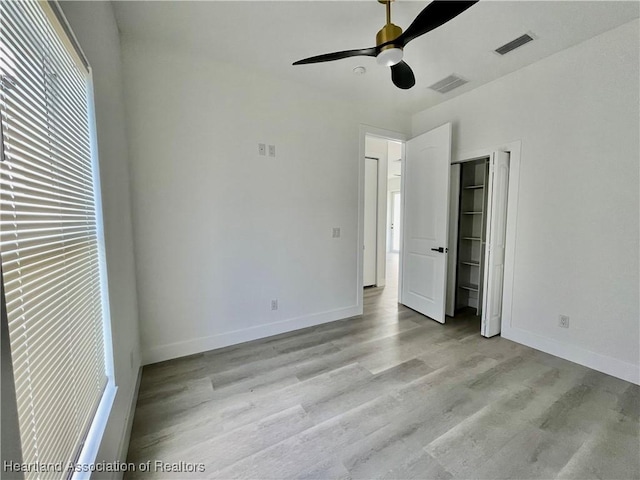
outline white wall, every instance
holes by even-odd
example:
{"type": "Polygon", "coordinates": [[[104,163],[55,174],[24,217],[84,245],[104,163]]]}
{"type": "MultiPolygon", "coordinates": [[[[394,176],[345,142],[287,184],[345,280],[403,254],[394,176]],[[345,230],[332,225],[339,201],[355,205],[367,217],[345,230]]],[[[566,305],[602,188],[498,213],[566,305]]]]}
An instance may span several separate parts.
{"type": "Polygon", "coordinates": [[[401,175],[401,163],[399,159],[401,160],[402,156],[403,144],[399,142],[389,141],[388,144],[388,158],[389,162],[388,175],[389,179],[399,179],[400,177],[395,175],[401,175]]]}
{"type": "Polygon", "coordinates": [[[409,119],[345,104],[314,90],[184,51],[150,45],[124,37],[123,54],[132,162],[134,220],[143,361],[150,363],[354,315],[359,311],[357,250],[359,123],[408,132],[409,119]],[[258,156],[258,143],[276,144],[277,158],[258,156]],[[341,227],[341,238],[332,238],[332,227],[341,227]],[[278,298],[279,310],[271,312],[271,300],[278,298]]]}
{"type": "Polygon", "coordinates": [[[454,122],[454,156],[464,156],[466,152],[495,147],[516,140],[522,141],[513,291],[512,323],[503,332],[504,336],[633,381],[639,382],[639,157],[639,87],[638,46],[639,24],[636,20],[414,116],[412,124],[414,136],[449,121],[454,122]],[[570,328],[565,330],[558,327],[558,314],[570,315],[570,328]]]}
{"type": "Polygon", "coordinates": [[[128,156],[119,37],[112,6],[109,2],[65,2],[60,4],[92,67],[93,73],[97,132],[105,237],[105,241],[115,376],[115,382],[118,388],[112,411],[96,461],[125,460],[132,416],[131,407],[135,397],[140,361],[135,269],[134,265],[128,156]]]}
{"type": "Polygon", "coordinates": [[[393,178],[389,178],[388,181],[388,190],[389,192],[400,191],[401,187],[401,178],[399,177],[395,177],[393,178]]]}

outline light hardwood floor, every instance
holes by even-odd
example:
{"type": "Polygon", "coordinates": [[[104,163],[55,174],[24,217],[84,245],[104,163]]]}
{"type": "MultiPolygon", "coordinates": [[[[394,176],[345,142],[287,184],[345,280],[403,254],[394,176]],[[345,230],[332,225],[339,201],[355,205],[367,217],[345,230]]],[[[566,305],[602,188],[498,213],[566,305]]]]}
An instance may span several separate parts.
{"type": "Polygon", "coordinates": [[[365,315],[252,342],[144,367],[128,457],[129,462],[168,462],[204,463],[204,473],[130,472],[124,478],[363,479],[448,479],[452,478],[503,479],[636,479],[640,478],[640,387],[497,337],[488,340],[480,336],[478,318],[469,315],[456,317],[443,326],[397,304],[394,282],[384,288],[365,289],[365,315]]]}

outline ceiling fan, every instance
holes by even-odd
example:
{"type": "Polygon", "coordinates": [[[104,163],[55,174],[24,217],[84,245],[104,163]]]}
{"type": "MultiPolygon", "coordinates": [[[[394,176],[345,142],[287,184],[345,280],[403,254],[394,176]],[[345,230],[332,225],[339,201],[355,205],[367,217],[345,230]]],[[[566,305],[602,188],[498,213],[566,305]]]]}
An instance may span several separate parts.
{"type": "Polygon", "coordinates": [[[404,33],[399,26],[391,23],[391,3],[395,0],[377,0],[386,6],[386,25],[376,34],[376,46],[370,48],[350,50],[331,53],[316,56],[297,61],[293,65],[317,63],[331,61],[356,56],[365,56],[376,57],[377,63],[391,68],[392,81],[398,88],[409,89],[415,85],[415,77],[412,70],[408,64],[402,60],[404,48],[408,42],[438,27],[451,20],[475,4],[478,0],[467,1],[459,0],[434,0],[421,11],[404,33]]]}

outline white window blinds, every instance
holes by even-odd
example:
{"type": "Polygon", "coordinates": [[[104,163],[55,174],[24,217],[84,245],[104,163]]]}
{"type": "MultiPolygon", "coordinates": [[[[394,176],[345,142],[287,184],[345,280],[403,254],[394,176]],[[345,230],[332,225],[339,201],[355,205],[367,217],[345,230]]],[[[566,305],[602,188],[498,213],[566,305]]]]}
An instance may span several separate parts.
{"type": "Polygon", "coordinates": [[[67,464],[76,460],[106,385],[100,256],[89,118],[88,74],[47,4],[33,1],[2,1],[0,5],[0,53],[2,136],[0,241],[3,279],[6,295],[7,318],[13,363],[23,460],[27,464],[45,466],[61,462],[64,466],[63,472],[52,470],[27,473],[25,478],[64,478],[68,476],[67,464]]]}

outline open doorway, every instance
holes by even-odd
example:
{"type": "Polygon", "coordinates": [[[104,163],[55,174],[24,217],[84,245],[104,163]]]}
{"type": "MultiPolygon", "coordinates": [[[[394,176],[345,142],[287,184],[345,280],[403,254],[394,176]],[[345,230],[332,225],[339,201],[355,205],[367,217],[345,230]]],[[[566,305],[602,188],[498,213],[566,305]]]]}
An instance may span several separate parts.
{"type": "Polygon", "coordinates": [[[404,147],[401,140],[376,135],[366,134],[364,148],[363,223],[362,288],[385,288],[385,297],[392,295],[396,304],[398,296],[399,258],[401,246],[400,236],[401,228],[401,181],[402,159],[404,147]]]}
{"type": "Polygon", "coordinates": [[[387,267],[386,284],[389,291],[388,295],[393,295],[395,301],[398,302],[398,290],[400,270],[401,235],[402,227],[402,207],[401,184],[403,145],[402,142],[388,141],[388,152],[387,199],[387,236],[386,263],[387,267]]]}

